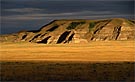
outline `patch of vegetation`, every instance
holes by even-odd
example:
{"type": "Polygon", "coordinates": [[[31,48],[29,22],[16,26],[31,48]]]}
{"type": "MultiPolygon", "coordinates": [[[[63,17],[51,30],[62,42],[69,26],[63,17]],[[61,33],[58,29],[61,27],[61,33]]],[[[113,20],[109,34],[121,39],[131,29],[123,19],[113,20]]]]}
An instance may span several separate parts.
{"type": "Polygon", "coordinates": [[[89,31],[93,28],[94,28],[97,23],[95,22],[91,22],[89,25],[89,31]]]}
{"type": "Polygon", "coordinates": [[[70,24],[67,28],[68,30],[75,29],[78,25],[83,24],[85,24],[85,22],[74,22],[70,23],[70,24]]]}

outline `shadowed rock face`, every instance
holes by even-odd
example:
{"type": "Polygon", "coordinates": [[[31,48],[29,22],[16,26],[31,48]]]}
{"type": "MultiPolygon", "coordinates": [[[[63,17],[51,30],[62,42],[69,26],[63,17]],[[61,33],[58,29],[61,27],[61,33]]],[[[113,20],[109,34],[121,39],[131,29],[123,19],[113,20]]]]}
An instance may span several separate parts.
{"type": "Polygon", "coordinates": [[[2,35],[0,36],[0,40],[1,42],[8,41],[16,42],[19,41],[33,42],[38,43],[52,44],[67,43],[88,43],[89,41],[93,41],[116,40],[135,40],[135,21],[131,20],[124,19],[120,18],[115,18],[115,19],[97,20],[57,20],[53,21],[50,23],[44,26],[38,30],[34,31],[20,31],[20,32],[8,35],[2,35]]]}

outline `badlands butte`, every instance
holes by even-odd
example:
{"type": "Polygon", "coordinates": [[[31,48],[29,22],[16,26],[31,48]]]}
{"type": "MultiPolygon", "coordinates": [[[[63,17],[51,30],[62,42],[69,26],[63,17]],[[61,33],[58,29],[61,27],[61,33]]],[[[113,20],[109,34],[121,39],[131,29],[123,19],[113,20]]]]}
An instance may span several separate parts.
{"type": "Polygon", "coordinates": [[[10,34],[0,35],[0,42],[22,42],[20,41],[29,42],[39,43],[50,44],[58,44],[82,43],[88,43],[91,41],[106,41],[123,40],[135,40],[135,20],[130,20],[122,18],[114,18],[110,19],[94,20],[78,20],[80,19],[74,20],[55,20],[46,25],[42,26],[39,30],[23,31],[22,31],[15,33],[10,34]]]}
{"type": "Polygon", "coordinates": [[[120,81],[135,82],[135,72],[134,68],[135,62],[135,47],[134,43],[135,39],[135,20],[131,20],[120,18],[112,18],[114,19],[94,20],[55,20],[37,30],[26,31],[22,31],[15,33],[10,34],[0,35],[0,56],[1,70],[0,74],[1,78],[1,81],[39,81],[88,81],[97,82],[101,81],[106,82],[115,81],[119,82],[120,81]]]}

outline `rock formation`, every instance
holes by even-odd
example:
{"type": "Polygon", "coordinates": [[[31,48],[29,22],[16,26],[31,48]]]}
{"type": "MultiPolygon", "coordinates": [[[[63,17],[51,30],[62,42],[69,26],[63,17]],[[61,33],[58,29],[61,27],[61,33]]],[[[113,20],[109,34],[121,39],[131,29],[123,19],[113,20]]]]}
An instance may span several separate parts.
{"type": "Polygon", "coordinates": [[[31,42],[40,43],[50,44],[69,43],[87,43],[91,41],[95,41],[114,40],[135,40],[135,21],[131,20],[129,20],[121,18],[113,18],[115,19],[97,20],[55,20],[48,24],[42,27],[38,30],[32,31],[21,31],[17,33],[15,33],[8,35],[1,35],[0,37],[0,41],[10,41],[14,42],[21,41],[31,42]]]}

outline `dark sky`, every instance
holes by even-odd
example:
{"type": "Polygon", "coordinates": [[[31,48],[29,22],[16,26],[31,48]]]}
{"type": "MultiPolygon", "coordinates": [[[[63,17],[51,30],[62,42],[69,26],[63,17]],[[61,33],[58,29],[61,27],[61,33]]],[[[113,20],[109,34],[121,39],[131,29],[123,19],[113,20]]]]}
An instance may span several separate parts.
{"type": "Polygon", "coordinates": [[[42,26],[48,23],[53,20],[58,19],[97,19],[116,18],[123,18],[134,19],[134,0],[0,0],[1,6],[1,34],[16,32],[20,31],[21,30],[34,30],[38,29],[42,26]]]}

